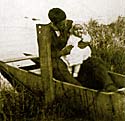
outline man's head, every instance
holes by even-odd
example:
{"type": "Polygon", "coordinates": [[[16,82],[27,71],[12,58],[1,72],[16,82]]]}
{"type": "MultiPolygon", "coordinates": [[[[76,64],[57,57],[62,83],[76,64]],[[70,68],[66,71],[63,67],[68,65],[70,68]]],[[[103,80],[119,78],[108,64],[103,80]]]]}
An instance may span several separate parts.
{"type": "Polygon", "coordinates": [[[64,11],[62,9],[58,8],[51,8],[53,9],[49,10],[48,16],[51,21],[53,26],[52,26],[54,29],[55,30],[59,29],[57,30],[61,31],[67,31],[67,32],[71,29],[73,21],[71,20],[66,20],[66,15],[64,11]]]}
{"type": "Polygon", "coordinates": [[[63,30],[69,31],[69,30],[72,26],[73,21],[71,20],[66,20],[66,15],[64,11],[62,9],[58,8],[53,8],[49,10],[48,16],[52,23],[53,23],[53,27],[58,29],[60,31],[65,31],[63,30]]]}
{"type": "Polygon", "coordinates": [[[51,21],[51,23],[52,21],[54,25],[55,23],[55,25],[60,22],[66,19],[66,15],[64,11],[62,9],[58,8],[53,8],[49,10],[48,16],[51,21]]]}

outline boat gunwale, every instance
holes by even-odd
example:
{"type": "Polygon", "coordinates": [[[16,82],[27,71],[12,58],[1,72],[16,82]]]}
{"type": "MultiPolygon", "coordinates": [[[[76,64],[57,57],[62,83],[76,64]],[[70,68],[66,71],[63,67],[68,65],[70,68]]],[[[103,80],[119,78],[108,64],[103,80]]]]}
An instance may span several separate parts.
{"type": "MultiPolygon", "coordinates": [[[[53,81],[56,83],[60,83],[64,85],[69,86],[80,89],[91,91],[96,93],[100,90],[93,89],[83,86],[81,86],[73,84],[67,82],[63,82],[54,78],[53,77],[53,81]]],[[[0,61],[0,66],[1,64],[2,63],[8,66],[9,68],[9,66],[20,70],[21,71],[28,73],[34,74],[35,75],[40,76],[40,74],[35,73],[28,70],[28,71],[24,69],[22,69],[19,67],[14,66],[12,65],[8,65],[12,62],[7,63],[2,61],[0,61]]],[[[114,92],[109,92],[101,91],[99,92],[106,95],[110,95],[118,93],[120,94],[120,92],[125,92],[125,88],[123,88],[125,87],[121,88],[114,92]]],[[[108,73],[118,74],[113,72],[108,71],[110,72],[108,73]]],[[[117,75],[119,75],[125,77],[124,75],[120,74],[117,75]]]]}

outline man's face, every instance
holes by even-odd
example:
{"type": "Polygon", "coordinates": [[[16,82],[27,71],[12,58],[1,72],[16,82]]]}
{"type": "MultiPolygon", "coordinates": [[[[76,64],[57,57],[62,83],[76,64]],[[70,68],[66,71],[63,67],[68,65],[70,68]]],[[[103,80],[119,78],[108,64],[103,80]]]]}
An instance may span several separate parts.
{"type": "Polygon", "coordinates": [[[60,31],[67,30],[69,30],[72,26],[72,21],[70,20],[64,20],[62,21],[57,23],[56,26],[60,31]]]}
{"type": "Polygon", "coordinates": [[[66,25],[66,20],[64,20],[62,21],[57,23],[56,26],[60,31],[65,29],[66,25]]]}

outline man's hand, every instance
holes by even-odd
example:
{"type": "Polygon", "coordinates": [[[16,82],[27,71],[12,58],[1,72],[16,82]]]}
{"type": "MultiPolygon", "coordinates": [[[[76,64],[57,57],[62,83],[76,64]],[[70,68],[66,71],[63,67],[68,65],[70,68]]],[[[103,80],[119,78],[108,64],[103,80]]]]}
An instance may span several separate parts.
{"type": "Polygon", "coordinates": [[[82,49],[86,47],[87,45],[88,47],[90,43],[88,42],[84,42],[80,41],[78,44],[78,47],[82,49]]]}
{"type": "Polygon", "coordinates": [[[65,47],[59,52],[59,56],[58,54],[59,57],[70,54],[70,52],[73,47],[74,46],[70,45],[65,47]]]}

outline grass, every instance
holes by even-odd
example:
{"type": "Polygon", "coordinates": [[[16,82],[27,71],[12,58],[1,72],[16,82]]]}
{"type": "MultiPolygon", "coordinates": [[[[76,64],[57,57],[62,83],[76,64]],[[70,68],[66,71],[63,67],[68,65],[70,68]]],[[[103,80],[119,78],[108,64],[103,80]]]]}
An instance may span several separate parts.
{"type": "Polygon", "coordinates": [[[96,56],[101,58],[106,64],[109,70],[113,71],[118,73],[125,74],[125,41],[125,17],[121,17],[119,16],[116,21],[108,25],[100,24],[96,21],[94,20],[90,20],[90,21],[86,26],[90,35],[92,38],[91,46],[93,54],[93,56],[96,56]]]}
{"type": "MultiPolygon", "coordinates": [[[[73,108],[73,102],[68,103],[70,99],[64,96],[65,97],[60,97],[57,99],[51,104],[46,108],[45,108],[43,104],[44,104],[43,100],[27,92],[23,91],[19,93],[16,93],[13,91],[12,90],[8,91],[3,90],[2,92],[1,90],[0,103],[1,107],[0,116],[0,121],[88,121],[88,119],[87,115],[83,115],[85,114],[85,111],[83,110],[77,110],[73,108]],[[82,112],[82,116],[81,114],[82,112]]],[[[90,119],[89,121],[91,121],[90,119]]]]}

